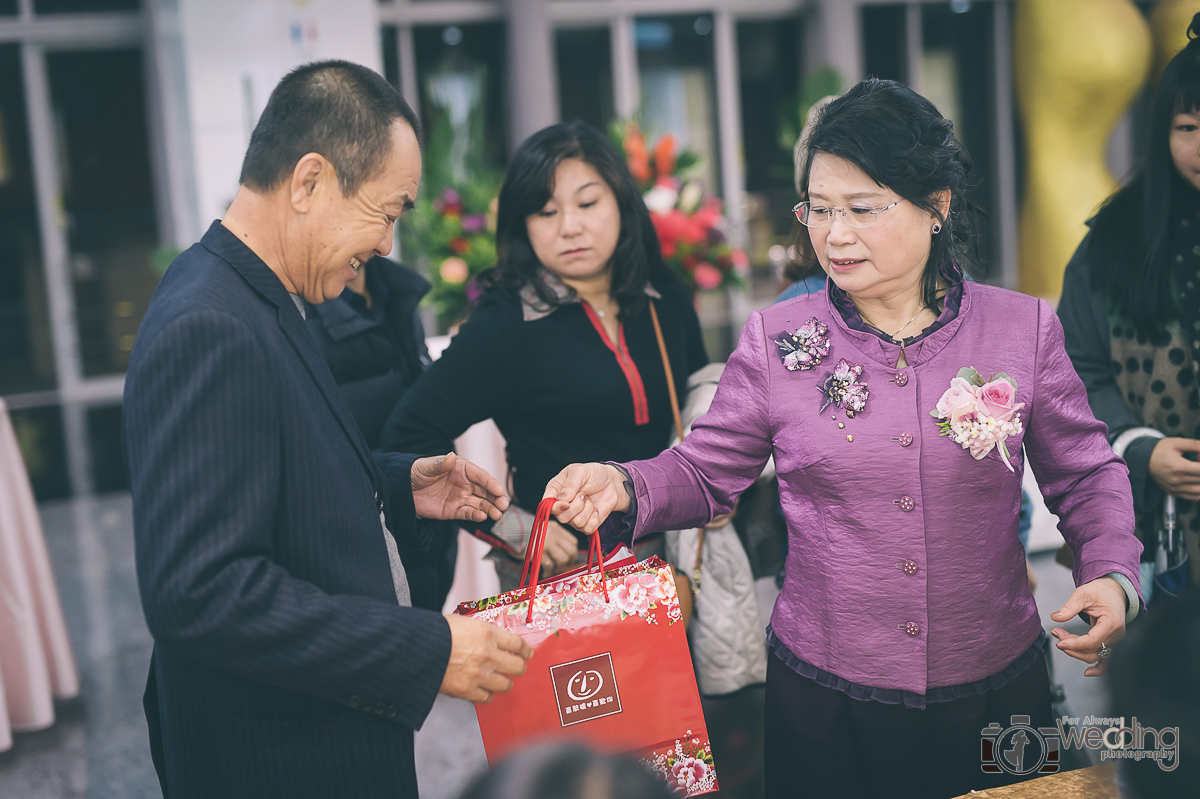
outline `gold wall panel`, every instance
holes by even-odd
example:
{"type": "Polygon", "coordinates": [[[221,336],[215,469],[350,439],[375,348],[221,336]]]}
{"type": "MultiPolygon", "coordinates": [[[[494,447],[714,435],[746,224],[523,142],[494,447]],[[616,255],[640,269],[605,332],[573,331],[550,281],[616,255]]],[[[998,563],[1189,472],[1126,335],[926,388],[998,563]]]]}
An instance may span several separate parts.
{"type": "Polygon", "coordinates": [[[1106,146],[1112,130],[1146,79],[1153,56],[1149,24],[1130,0],[1017,0],[1013,36],[1016,97],[1024,135],[1026,168],[1018,247],[1020,290],[1033,295],[1054,298],[1060,294],[1064,267],[1086,231],[1084,223],[1118,184],[1106,164],[1106,146]]]}
{"type": "Polygon", "coordinates": [[[1187,44],[1187,29],[1194,15],[1200,12],[1200,0],[1162,0],[1150,12],[1150,22],[1154,44],[1154,69],[1153,76],[1156,81],[1171,58],[1187,44]]]}

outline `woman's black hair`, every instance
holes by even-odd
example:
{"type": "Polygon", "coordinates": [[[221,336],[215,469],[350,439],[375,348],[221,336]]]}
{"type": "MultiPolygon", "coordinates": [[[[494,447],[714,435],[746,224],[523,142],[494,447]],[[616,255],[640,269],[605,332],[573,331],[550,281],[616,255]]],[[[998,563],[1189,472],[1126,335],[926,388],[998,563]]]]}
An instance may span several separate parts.
{"type": "Polygon", "coordinates": [[[1105,292],[1111,304],[1144,335],[1154,337],[1165,331],[1166,324],[1178,318],[1179,309],[1172,296],[1168,244],[1174,207],[1197,191],[1179,176],[1170,153],[1170,132],[1175,114],[1200,111],[1200,14],[1196,14],[1188,27],[1188,44],[1169,61],[1154,92],[1143,151],[1129,181],[1106,201],[1089,223],[1092,230],[1088,254],[1092,259],[1092,286],[1105,292]]]}
{"type": "Polygon", "coordinates": [[[496,240],[498,256],[496,265],[478,276],[479,286],[485,291],[497,286],[515,292],[527,285],[534,287],[543,303],[552,306],[562,303],[537,277],[540,264],[529,240],[526,217],[542,209],[553,193],[557,166],[566,159],[578,159],[593,167],[614,193],[620,213],[620,235],[610,263],[612,282],[610,292],[620,307],[619,317],[624,320],[636,317],[646,305],[645,286],[653,276],[655,282],[671,278],[662,261],[660,244],[641,194],[620,151],[604,134],[581,120],[549,126],[532,135],[521,144],[512,160],[499,193],[496,240]]]}
{"type": "Polygon", "coordinates": [[[932,237],[930,252],[922,275],[922,300],[929,308],[940,308],[939,279],[944,264],[951,259],[964,268],[982,269],[977,257],[980,210],[971,198],[972,160],[955,135],[951,124],[932,103],[901,83],[868,77],[822,109],[809,132],[807,153],[802,169],[800,185],[807,188],[814,153],[822,152],[842,158],[858,167],[880,186],[889,189],[915,206],[938,216],[942,230],[932,237]],[[938,194],[950,190],[949,213],[943,217],[937,204],[938,194]]]}
{"type": "Polygon", "coordinates": [[[663,780],[650,773],[640,762],[621,756],[600,754],[578,744],[552,744],[537,746],[518,752],[474,779],[459,799],[669,799],[674,795],[663,780]]]}

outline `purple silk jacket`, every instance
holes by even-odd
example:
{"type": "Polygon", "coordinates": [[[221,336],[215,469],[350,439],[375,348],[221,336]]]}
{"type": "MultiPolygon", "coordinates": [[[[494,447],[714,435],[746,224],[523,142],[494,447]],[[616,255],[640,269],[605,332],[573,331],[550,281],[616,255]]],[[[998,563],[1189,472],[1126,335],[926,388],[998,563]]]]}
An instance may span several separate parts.
{"type": "Polygon", "coordinates": [[[790,538],[785,582],[770,620],[775,635],[801,660],[859,685],[925,694],[927,689],[973,682],[997,674],[1029,648],[1042,630],[1017,532],[1022,478],[1026,457],[1065,538],[1076,554],[1075,585],[1118,571],[1139,587],[1139,552],[1126,467],[1107,443],[1105,426],[1091,415],[1083,386],[1065,353],[1061,325],[1047,302],[1003,289],[967,282],[958,317],[906,349],[907,368],[895,369],[899,346],[848,327],[823,291],[753,312],[725,369],[709,413],[697,420],[685,443],[653,459],[627,464],[636,496],[635,538],[644,532],[695,527],[730,509],[735,498],[754,481],[773,453],[790,538]],[[940,432],[930,413],[959,370],[970,365],[986,378],[1003,371],[1016,381],[1024,433],[1006,441],[1017,473],[1009,472],[995,449],[980,462],[940,432]],[[809,371],[787,371],[774,341],[813,317],[828,325],[831,349],[820,365],[809,371]],[[834,405],[821,412],[821,384],[841,358],[864,367],[860,378],[871,392],[864,411],[851,418],[834,405]]]}

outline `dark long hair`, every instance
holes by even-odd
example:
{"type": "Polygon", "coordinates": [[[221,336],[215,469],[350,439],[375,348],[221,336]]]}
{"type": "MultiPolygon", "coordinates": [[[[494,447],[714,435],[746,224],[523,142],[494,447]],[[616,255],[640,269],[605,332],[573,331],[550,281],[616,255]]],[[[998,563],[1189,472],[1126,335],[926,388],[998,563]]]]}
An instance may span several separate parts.
{"type": "Polygon", "coordinates": [[[552,306],[560,302],[537,277],[540,264],[529,240],[525,218],[541,209],[552,196],[557,166],[566,159],[578,159],[593,167],[614,193],[620,213],[620,235],[610,263],[612,283],[610,291],[620,306],[620,319],[625,320],[636,317],[646,305],[645,285],[652,277],[656,283],[672,279],[662,261],[660,244],[643,199],[620,151],[599,131],[581,120],[549,126],[532,135],[520,145],[508,169],[499,194],[496,238],[498,257],[496,265],[480,274],[478,281],[481,289],[503,288],[514,292],[529,284],[536,290],[540,299],[552,306]]]}
{"type": "Polygon", "coordinates": [[[938,217],[943,230],[932,237],[930,252],[922,274],[922,301],[931,308],[939,308],[939,277],[946,260],[954,260],[964,268],[982,269],[977,257],[980,210],[971,198],[972,160],[953,132],[953,125],[929,101],[901,83],[868,77],[823,108],[812,125],[799,185],[807,189],[814,153],[821,152],[840,157],[858,167],[880,186],[892,190],[913,205],[938,217]],[[937,206],[936,195],[945,190],[950,190],[950,210],[944,217],[937,206]]]}
{"type": "Polygon", "coordinates": [[[1171,292],[1168,244],[1174,207],[1189,198],[1196,201],[1196,191],[1179,176],[1171,156],[1169,140],[1174,114],[1200,111],[1200,14],[1195,15],[1187,30],[1189,42],[1166,66],[1153,97],[1143,151],[1129,181],[1106,201],[1089,223],[1092,231],[1088,254],[1093,261],[1092,280],[1095,287],[1104,291],[1111,304],[1143,334],[1154,337],[1165,330],[1166,324],[1178,318],[1179,310],[1171,292]]]}

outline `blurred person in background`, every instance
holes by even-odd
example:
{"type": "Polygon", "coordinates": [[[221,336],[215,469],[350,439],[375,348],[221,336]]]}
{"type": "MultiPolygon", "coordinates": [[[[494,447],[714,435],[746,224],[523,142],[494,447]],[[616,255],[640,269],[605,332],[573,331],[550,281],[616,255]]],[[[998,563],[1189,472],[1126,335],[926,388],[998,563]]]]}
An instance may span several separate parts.
{"type": "Polygon", "coordinates": [[[1176,514],[1190,558],[1190,584],[1200,585],[1200,351],[1200,39],[1200,18],[1197,14],[1188,29],[1189,43],[1169,61],[1154,93],[1143,154],[1130,180],[1108,199],[1089,223],[1090,230],[1066,267],[1058,312],[1063,324],[1067,351],[1085,386],[1092,411],[1107,425],[1112,448],[1128,465],[1139,534],[1147,548],[1143,560],[1152,560],[1166,494],[1176,498],[1176,514]]]}
{"type": "MultiPolygon", "coordinates": [[[[825,288],[827,278],[811,249],[811,244],[803,227],[797,222],[796,236],[793,246],[794,257],[790,257],[782,273],[788,284],[774,302],[779,302],[820,291],[825,288]]],[[[794,148],[794,177],[797,194],[801,200],[807,199],[805,189],[802,184],[803,168],[807,158],[807,139],[813,123],[819,113],[837,95],[828,95],[821,98],[809,108],[803,128],[794,148]]]]}
{"type": "MultiPolygon", "coordinates": [[[[605,538],[636,539],[645,530],[693,526],[726,512],[773,455],[791,538],[785,580],[771,619],[766,690],[766,795],[946,798],[1019,777],[980,773],[980,729],[1019,713],[1036,726],[1053,723],[1042,624],[1028,582],[1018,528],[1025,457],[1077,558],[1074,593],[1050,618],[1061,624],[1084,612],[1094,623],[1085,636],[1054,628],[1059,650],[1089,665],[1084,675],[1096,677],[1138,604],[1138,544],[1124,467],[1108,445],[1062,346],[1061,326],[1046,301],[964,280],[960,264],[969,263],[979,216],[969,196],[971,161],[947,121],[930,102],[897,82],[869,78],[826,106],[813,126],[803,175],[807,199],[796,209],[830,282],[827,291],[779,303],[752,314],[720,380],[712,405],[682,444],[647,462],[571,465],[546,486],[560,521],[592,533],[616,510],[605,538]]],[[[560,380],[576,379],[564,366],[560,380]]]]}
{"type": "Polygon", "coordinates": [[[1120,739],[1128,748],[1145,751],[1175,749],[1173,756],[1162,758],[1120,759],[1117,766],[1121,799],[1182,799],[1195,796],[1200,782],[1200,681],[1196,677],[1196,664],[1200,662],[1200,592],[1192,592],[1182,598],[1165,601],[1134,627],[1110,663],[1109,686],[1112,704],[1108,716],[1123,718],[1131,731],[1138,727],[1155,730],[1155,734],[1144,732],[1139,743],[1128,731],[1120,739]]]}
{"type": "Polygon", "coordinates": [[[600,754],[579,744],[557,744],[532,747],[515,754],[477,777],[469,785],[459,799],[669,799],[675,795],[664,782],[636,760],[621,756],[600,754]]]}
{"type": "MultiPolygon", "coordinates": [[[[321,303],[306,302],[306,321],[361,432],[371,450],[378,451],[382,426],[404,392],[418,379],[430,361],[418,307],[431,285],[412,269],[377,255],[359,266],[357,274],[339,296],[321,303]]],[[[427,549],[405,539],[397,543],[410,588],[413,606],[438,611],[445,603],[453,578],[457,553],[457,526],[447,521],[432,536],[427,549]]]]}
{"type": "MultiPolygon", "coordinates": [[[[698,317],[686,288],[663,264],[659,242],[645,205],[620,151],[598,130],[580,121],[549,126],[528,138],[514,155],[499,194],[497,225],[498,263],[478,278],[483,293],[475,309],[438,360],[403,397],[384,427],[381,443],[385,450],[440,453],[473,424],[492,418],[505,439],[513,505],[497,524],[479,526],[523,552],[544,484],[568,463],[583,459],[619,460],[652,457],[666,448],[673,431],[673,412],[651,311],[657,313],[675,385],[683,392],[690,375],[708,362],[698,317]],[[577,376],[564,381],[564,369],[577,376]]],[[[583,539],[552,520],[542,563],[544,575],[560,572],[576,564],[583,539]]],[[[517,587],[522,562],[498,549],[493,552],[502,591],[517,587]]]]}

